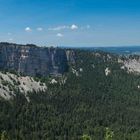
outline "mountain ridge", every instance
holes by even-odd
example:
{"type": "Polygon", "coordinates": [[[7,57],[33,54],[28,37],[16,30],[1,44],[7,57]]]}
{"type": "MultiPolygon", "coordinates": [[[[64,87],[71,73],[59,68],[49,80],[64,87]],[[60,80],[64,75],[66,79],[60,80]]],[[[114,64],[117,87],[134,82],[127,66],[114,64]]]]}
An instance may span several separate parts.
{"type": "Polygon", "coordinates": [[[46,76],[49,74],[57,75],[62,74],[68,70],[68,63],[72,61],[74,62],[74,52],[70,50],[65,50],[61,48],[57,48],[49,47],[50,48],[44,47],[39,47],[35,45],[31,44],[23,45],[8,43],[0,43],[0,68],[1,70],[5,69],[12,70],[16,71],[20,73],[32,76],[46,76]]]}

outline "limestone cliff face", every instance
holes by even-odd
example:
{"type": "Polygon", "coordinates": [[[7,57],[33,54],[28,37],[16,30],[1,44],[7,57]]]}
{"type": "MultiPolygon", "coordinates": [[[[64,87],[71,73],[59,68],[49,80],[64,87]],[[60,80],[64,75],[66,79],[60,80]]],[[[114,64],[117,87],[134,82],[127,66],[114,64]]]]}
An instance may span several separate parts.
{"type": "Polygon", "coordinates": [[[22,73],[26,75],[35,76],[45,76],[49,74],[52,74],[57,75],[62,74],[68,70],[68,62],[74,63],[74,52],[70,51],[71,50],[66,50],[58,48],[54,48],[50,47],[51,48],[43,47],[38,47],[34,45],[21,45],[6,43],[0,43],[0,69],[3,70],[13,70],[22,73]]]}

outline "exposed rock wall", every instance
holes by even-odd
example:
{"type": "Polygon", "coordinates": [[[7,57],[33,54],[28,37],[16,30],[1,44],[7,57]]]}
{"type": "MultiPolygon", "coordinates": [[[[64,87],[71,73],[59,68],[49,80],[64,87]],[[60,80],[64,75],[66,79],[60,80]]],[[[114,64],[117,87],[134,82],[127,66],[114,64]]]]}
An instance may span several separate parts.
{"type": "Polygon", "coordinates": [[[6,43],[0,43],[0,69],[3,70],[13,70],[26,75],[35,76],[45,76],[49,74],[57,75],[62,74],[68,70],[68,62],[74,62],[74,52],[72,52],[69,50],[64,50],[64,49],[49,47],[51,48],[43,47],[38,47],[34,45],[21,45],[6,43]]]}

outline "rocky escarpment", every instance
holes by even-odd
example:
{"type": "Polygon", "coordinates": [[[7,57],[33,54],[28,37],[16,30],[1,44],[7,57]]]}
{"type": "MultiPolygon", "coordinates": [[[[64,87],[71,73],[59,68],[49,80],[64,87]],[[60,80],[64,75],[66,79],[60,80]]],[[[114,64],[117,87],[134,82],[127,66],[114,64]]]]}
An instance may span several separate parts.
{"type": "Polygon", "coordinates": [[[49,74],[58,75],[62,74],[68,70],[68,62],[74,63],[74,52],[69,50],[64,50],[64,49],[49,47],[51,48],[43,47],[38,47],[34,45],[21,45],[6,43],[0,43],[0,70],[13,70],[19,72],[17,73],[22,73],[26,75],[35,76],[45,76],[49,74]]]}
{"type": "MultiPolygon", "coordinates": [[[[124,63],[124,67],[127,68],[127,72],[130,73],[140,74],[140,58],[138,59],[132,58],[134,59],[130,58],[132,59],[128,59],[123,62],[124,63]]],[[[122,68],[123,68],[123,67],[122,66],[122,68]]]]}
{"type": "Polygon", "coordinates": [[[27,76],[23,77],[25,76],[20,76],[13,74],[12,74],[8,72],[4,73],[0,72],[0,97],[4,98],[4,99],[8,100],[17,95],[15,94],[21,92],[26,98],[28,102],[29,100],[28,93],[33,92],[38,92],[40,91],[45,92],[47,89],[46,85],[40,81],[36,81],[31,77],[27,76]]]}

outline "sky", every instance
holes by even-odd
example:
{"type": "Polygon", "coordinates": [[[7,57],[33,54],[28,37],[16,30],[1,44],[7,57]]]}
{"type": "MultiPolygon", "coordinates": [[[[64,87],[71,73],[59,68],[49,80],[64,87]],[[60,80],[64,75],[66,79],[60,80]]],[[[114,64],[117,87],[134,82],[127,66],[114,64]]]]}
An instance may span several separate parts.
{"type": "Polygon", "coordinates": [[[140,0],[0,0],[0,42],[10,42],[24,44],[30,44],[28,43],[36,44],[42,46],[67,46],[80,47],[115,46],[123,46],[140,45],[140,0]]]}

